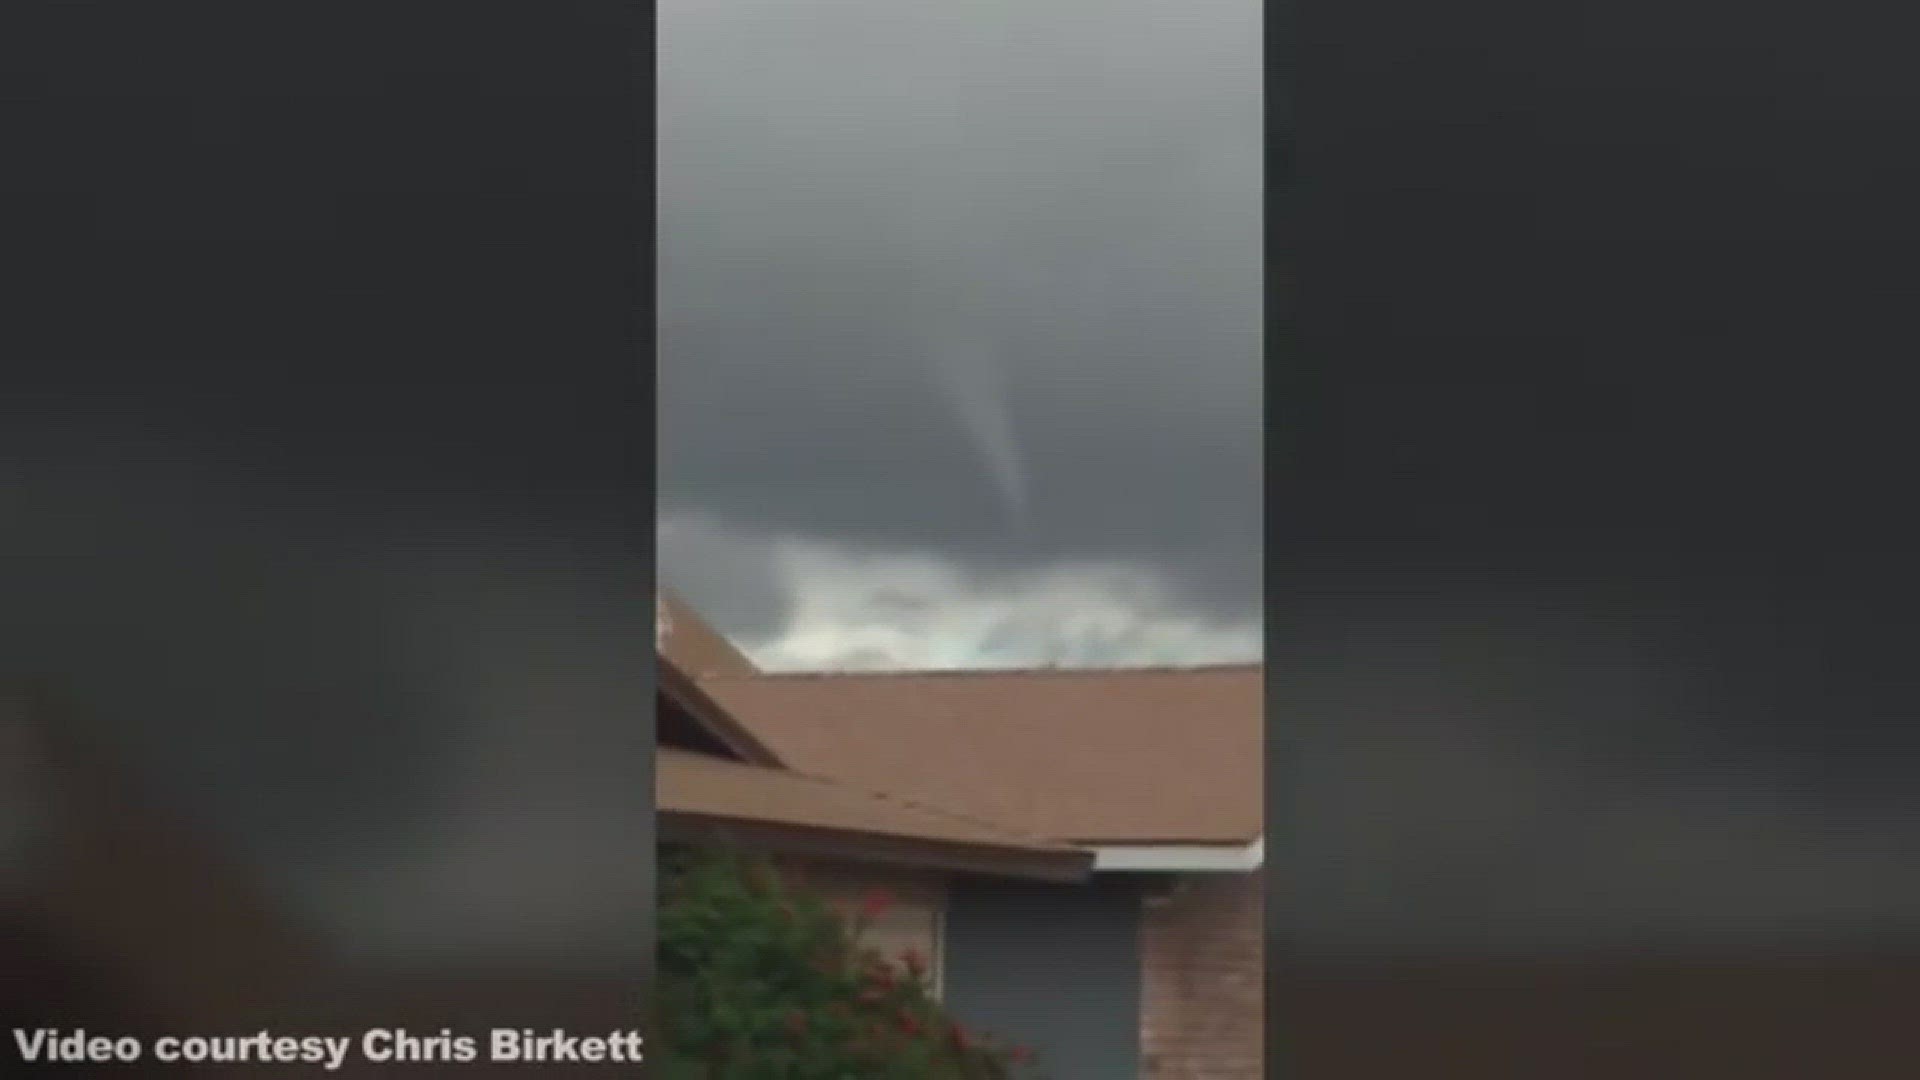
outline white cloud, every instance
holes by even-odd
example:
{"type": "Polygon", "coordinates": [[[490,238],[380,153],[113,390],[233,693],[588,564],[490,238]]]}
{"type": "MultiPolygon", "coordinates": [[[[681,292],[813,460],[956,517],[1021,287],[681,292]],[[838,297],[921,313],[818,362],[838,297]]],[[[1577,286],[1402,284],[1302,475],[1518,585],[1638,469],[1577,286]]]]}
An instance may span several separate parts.
{"type": "Polygon", "coordinates": [[[926,669],[1047,665],[1110,666],[1251,661],[1260,656],[1261,634],[1257,623],[1217,624],[1181,608],[1167,585],[1149,570],[1121,565],[1067,564],[993,575],[972,574],[945,560],[925,555],[856,553],[827,544],[790,540],[777,543],[772,556],[791,599],[787,621],[776,634],[743,643],[757,662],[771,670],[866,669],[926,669]]]}
{"type": "Polygon", "coordinates": [[[924,551],[840,544],[808,538],[757,536],[733,529],[720,516],[698,511],[662,511],[659,526],[660,565],[666,580],[767,670],[879,670],[1001,667],[1174,665],[1255,661],[1262,655],[1258,616],[1224,619],[1185,602],[1172,582],[1151,568],[1122,562],[1062,561],[1031,568],[988,572],[924,551]],[[784,613],[754,629],[731,623],[727,614],[748,609],[784,613]],[[743,595],[765,591],[778,597],[742,605],[743,595]]]}

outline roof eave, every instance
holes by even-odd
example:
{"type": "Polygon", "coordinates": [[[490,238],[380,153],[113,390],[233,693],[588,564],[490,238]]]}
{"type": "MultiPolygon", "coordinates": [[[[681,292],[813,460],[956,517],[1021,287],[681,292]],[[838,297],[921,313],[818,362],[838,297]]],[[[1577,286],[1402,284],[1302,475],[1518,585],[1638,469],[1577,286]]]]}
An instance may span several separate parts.
{"type": "Polygon", "coordinates": [[[660,840],[726,845],[767,850],[813,858],[889,864],[956,873],[1074,884],[1090,879],[1096,858],[1090,850],[999,847],[889,834],[868,833],[789,823],[747,819],[662,809],[657,812],[657,829],[660,840]]]}
{"type": "Polygon", "coordinates": [[[785,769],[787,765],[745,725],[737,720],[699,686],[698,682],[682,670],[668,657],[656,654],[658,679],[661,691],[683,708],[710,733],[743,761],[756,765],[785,769]]]}

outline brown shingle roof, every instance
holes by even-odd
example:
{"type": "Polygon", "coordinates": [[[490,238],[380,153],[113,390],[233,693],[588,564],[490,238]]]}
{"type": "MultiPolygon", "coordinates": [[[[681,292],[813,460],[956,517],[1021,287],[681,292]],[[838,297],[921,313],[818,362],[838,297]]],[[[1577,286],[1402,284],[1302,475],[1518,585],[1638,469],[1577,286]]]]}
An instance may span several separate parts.
{"type": "MultiPolygon", "coordinates": [[[[660,653],[656,658],[656,670],[659,693],[662,700],[657,717],[661,725],[671,722],[670,709],[675,709],[696,724],[733,757],[752,764],[780,767],[783,763],[756,733],[742,725],[723,707],[714,702],[701,686],[669,656],[660,653]]],[[[661,734],[656,728],[656,743],[661,734]]]]}
{"type": "Polygon", "coordinates": [[[702,680],[708,694],[792,768],[847,783],[907,793],[930,804],[1039,835],[1077,843],[1248,843],[1262,834],[1264,729],[1260,665],[1189,668],[751,676],[702,680]]]}
{"type": "Polygon", "coordinates": [[[785,770],[731,761],[713,755],[662,747],[656,751],[655,803],[664,825],[706,826],[751,837],[771,831],[812,841],[822,849],[857,857],[1076,881],[1091,867],[1088,853],[886,795],[785,770]]]}
{"type": "Polygon", "coordinates": [[[658,651],[673,662],[679,669],[695,677],[748,675],[757,673],[757,667],[736,647],[702,618],[684,601],[670,591],[662,590],[657,597],[662,625],[658,651]]]}

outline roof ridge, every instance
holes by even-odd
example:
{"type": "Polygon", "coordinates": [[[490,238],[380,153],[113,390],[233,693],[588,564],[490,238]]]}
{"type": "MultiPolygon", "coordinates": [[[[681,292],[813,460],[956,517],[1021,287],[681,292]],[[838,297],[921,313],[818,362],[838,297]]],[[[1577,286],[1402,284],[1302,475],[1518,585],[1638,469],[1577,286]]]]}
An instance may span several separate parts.
{"type": "Polygon", "coordinates": [[[1156,674],[1192,674],[1231,671],[1256,670],[1264,667],[1264,661],[1124,666],[1079,666],[882,669],[878,670],[850,669],[803,671],[764,671],[753,673],[704,675],[697,677],[703,682],[790,681],[819,680],[838,678],[983,678],[1017,676],[1078,677],[1105,677],[1156,674]]]}

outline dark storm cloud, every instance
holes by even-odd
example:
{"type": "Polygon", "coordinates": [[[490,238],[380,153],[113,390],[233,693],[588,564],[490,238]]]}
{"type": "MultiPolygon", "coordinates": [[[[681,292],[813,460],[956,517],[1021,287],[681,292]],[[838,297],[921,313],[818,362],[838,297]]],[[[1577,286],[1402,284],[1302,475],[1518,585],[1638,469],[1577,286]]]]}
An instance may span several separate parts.
{"type": "MultiPolygon", "coordinates": [[[[1249,3],[996,5],[964,8],[860,2],[807,5],[802,12],[755,4],[671,5],[661,12],[660,337],[662,500],[667,509],[713,512],[746,537],[784,535],[937,554],[983,568],[1029,568],[1062,561],[1122,560],[1152,568],[1241,617],[1252,607],[1258,544],[1260,229],[1258,6],[1249,3]]],[[[739,605],[723,588],[687,588],[702,604],[739,605]]],[[[702,575],[690,560],[662,559],[669,577],[702,575]]]]}
{"type": "MultiPolygon", "coordinates": [[[[1234,617],[1252,615],[1259,581],[1259,13],[1254,5],[1123,3],[671,5],[661,14],[661,350],[663,570],[769,658],[799,666],[981,662],[1007,653],[1104,661],[1176,626],[1186,656],[1232,649],[1234,617]],[[1128,574],[1084,571],[1102,562],[1148,568],[1179,587],[1175,598],[1128,574]],[[971,383],[934,367],[977,356],[971,383]]],[[[1500,303],[1541,322],[1560,318],[1559,278],[1537,277],[1522,296],[1434,288],[1481,226],[1468,212],[1446,242],[1358,268],[1406,305],[1351,313],[1352,332],[1402,356],[1436,355],[1433,378],[1373,400],[1380,439],[1355,447],[1337,513],[1295,521],[1303,535],[1346,525],[1385,536],[1430,536],[1457,518],[1481,526],[1464,564],[1503,566],[1550,547],[1562,565],[1523,575],[1358,574],[1281,595],[1282,636],[1267,647],[1284,698],[1272,702],[1281,815],[1273,825],[1291,948],[1341,950],[1860,939],[1878,929],[1917,933],[1916,809],[1909,784],[1913,724],[1845,721],[1897,633],[1820,607],[1820,593],[1872,591],[1872,575],[1827,568],[1821,584],[1784,584],[1780,565],[1753,565],[1739,536],[1678,566],[1645,567],[1630,549],[1676,550],[1680,536],[1631,537],[1603,509],[1649,497],[1633,476],[1672,474],[1702,457],[1678,442],[1623,445],[1595,420],[1678,408],[1630,378],[1549,396],[1484,380],[1474,363],[1491,347],[1540,365],[1550,333],[1499,340],[1440,334],[1500,303]],[[1533,453],[1566,470],[1544,486],[1511,481],[1533,453]]],[[[1732,479],[1718,459],[1659,511],[1677,520],[1719,512],[1732,479]]],[[[1467,157],[1534,145],[1525,134],[1445,142],[1467,157]]],[[[1402,193],[1407,162],[1384,159],[1360,180],[1402,193]]],[[[1580,335],[1582,357],[1601,328],[1570,318],[1552,333],[1580,335]]],[[[1384,213],[1344,227],[1389,233],[1403,217],[1384,213]]],[[[1571,215],[1572,227],[1618,231],[1616,218],[1571,215]]],[[[1528,243],[1563,243],[1529,218],[1528,243]]],[[[1391,547],[1376,565],[1406,567],[1407,549],[1391,547]]]]}

